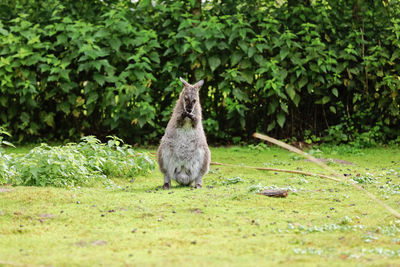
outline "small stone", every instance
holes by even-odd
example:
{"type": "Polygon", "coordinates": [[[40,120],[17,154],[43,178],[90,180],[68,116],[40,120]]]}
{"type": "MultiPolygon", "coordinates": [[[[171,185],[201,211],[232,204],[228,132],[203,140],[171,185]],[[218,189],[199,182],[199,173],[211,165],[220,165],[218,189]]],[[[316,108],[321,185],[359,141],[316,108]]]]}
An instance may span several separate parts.
{"type": "Polygon", "coordinates": [[[197,243],[197,241],[191,241],[192,246],[193,245],[196,245],[197,243]]]}
{"type": "Polygon", "coordinates": [[[135,228],[130,232],[135,233],[137,232],[137,228],[135,228]]]}
{"type": "Polygon", "coordinates": [[[76,204],[81,204],[81,202],[79,201],[77,201],[76,204]]]}

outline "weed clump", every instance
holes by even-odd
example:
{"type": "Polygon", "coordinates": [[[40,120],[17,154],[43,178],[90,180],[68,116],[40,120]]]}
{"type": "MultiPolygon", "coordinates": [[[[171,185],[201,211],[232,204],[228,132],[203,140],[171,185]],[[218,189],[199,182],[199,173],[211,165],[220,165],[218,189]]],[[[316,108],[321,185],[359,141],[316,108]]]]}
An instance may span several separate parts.
{"type": "Polygon", "coordinates": [[[67,187],[72,186],[89,185],[97,181],[109,181],[109,177],[114,177],[123,176],[127,178],[131,178],[137,175],[152,171],[154,168],[154,161],[145,153],[137,153],[128,145],[123,144],[122,140],[116,137],[112,137],[106,144],[102,143],[93,136],[83,137],[80,143],[72,143],[62,146],[51,146],[44,144],[34,148],[27,154],[23,156],[15,156],[13,165],[6,156],[0,155],[0,174],[7,171],[8,175],[4,175],[0,182],[16,185],[43,186],[67,187]]]}

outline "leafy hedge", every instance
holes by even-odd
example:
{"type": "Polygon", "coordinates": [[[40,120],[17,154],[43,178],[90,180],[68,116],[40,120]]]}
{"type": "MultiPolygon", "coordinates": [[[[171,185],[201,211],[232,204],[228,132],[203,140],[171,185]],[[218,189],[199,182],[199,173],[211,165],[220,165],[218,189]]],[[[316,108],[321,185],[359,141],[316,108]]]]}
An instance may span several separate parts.
{"type": "Polygon", "coordinates": [[[95,1],[63,1],[7,0],[0,8],[0,124],[4,124],[18,140],[45,138],[74,138],[92,133],[102,138],[113,133],[131,142],[158,142],[181,88],[177,77],[182,76],[191,81],[206,78],[206,85],[201,92],[205,129],[210,141],[227,141],[245,139],[255,131],[267,132],[278,137],[311,138],[317,140],[321,135],[326,140],[336,142],[360,141],[366,144],[394,139],[399,135],[400,79],[400,8],[395,0],[377,1],[289,1],[279,5],[272,1],[207,1],[200,7],[201,1],[156,1],[142,0],[137,2],[113,0],[95,1]]]}

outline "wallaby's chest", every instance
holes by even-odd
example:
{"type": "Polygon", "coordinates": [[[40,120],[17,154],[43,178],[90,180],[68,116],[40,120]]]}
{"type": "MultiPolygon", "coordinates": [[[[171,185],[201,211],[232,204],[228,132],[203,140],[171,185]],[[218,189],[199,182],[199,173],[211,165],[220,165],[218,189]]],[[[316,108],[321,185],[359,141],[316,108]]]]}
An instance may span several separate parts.
{"type": "Polygon", "coordinates": [[[180,160],[190,159],[195,156],[196,156],[197,153],[195,153],[198,148],[198,137],[195,130],[182,128],[176,130],[176,134],[175,137],[170,144],[171,153],[172,155],[180,160]]]}

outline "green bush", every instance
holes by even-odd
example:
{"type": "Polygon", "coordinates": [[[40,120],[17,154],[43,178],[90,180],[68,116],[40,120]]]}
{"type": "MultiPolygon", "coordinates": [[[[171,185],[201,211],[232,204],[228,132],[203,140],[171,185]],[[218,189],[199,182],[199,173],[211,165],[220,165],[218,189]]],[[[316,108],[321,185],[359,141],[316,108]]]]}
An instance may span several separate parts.
{"type": "Polygon", "coordinates": [[[397,137],[399,133],[400,85],[400,10],[398,0],[362,1],[358,0],[344,1],[205,1],[200,12],[201,1],[124,1],[116,0],[94,1],[61,1],[5,0],[0,7],[0,124],[7,125],[17,140],[45,138],[75,139],[80,136],[93,134],[102,138],[113,133],[131,142],[157,142],[162,134],[181,88],[177,77],[182,76],[192,81],[206,78],[206,85],[201,91],[205,129],[210,141],[246,140],[254,131],[266,132],[278,137],[326,136],[335,142],[356,142],[360,136],[362,143],[386,142],[397,137]]]}
{"type": "Polygon", "coordinates": [[[5,184],[6,184],[16,175],[16,171],[15,170],[12,166],[13,159],[12,156],[4,154],[3,145],[9,146],[13,146],[13,144],[5,140],[4,141],[4,136],[12,136],[2,127],[0,127],[0,185],[5,184]]]}
{"type": "Polygon", "coordinates": [[[102,144],[99,140],[92,136],[82,138],[82,142],[77,144],[71,143],[64,146],[50,146],[46,144],[33,148],[29,153],[23,156],[15,156],[12,160],[6,155],[0,155],[0,175],[3,173],[1,183],[10,183],[16,185],[48,186],[63,187],[89,185],[99,181],[110,182],[109,178],[116,177],[131,178],[141,174],[148,173],[154,169],[154,161],[145,153],[137,153],[128,145],[123,145],[122,140],[116,137],[112,137],[107,144],[102,144]]]}
{"type": "Polygon", "coordinates": [[[82,185],[88,185],[99,179],[106,179],[106,176],[102,174],[100,169],[96,169],[95,166],[90,166],[87,161],[87,158],[72,145],[59,147],[57,146],[50,146],[46,144],[42,144],[42,145],[33,149],[26,155],[16,160],[15,166],[19,173],[18,174],[13,181],[13,184],[18,185],[48,186],[63,187],[82,185]]]}

